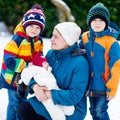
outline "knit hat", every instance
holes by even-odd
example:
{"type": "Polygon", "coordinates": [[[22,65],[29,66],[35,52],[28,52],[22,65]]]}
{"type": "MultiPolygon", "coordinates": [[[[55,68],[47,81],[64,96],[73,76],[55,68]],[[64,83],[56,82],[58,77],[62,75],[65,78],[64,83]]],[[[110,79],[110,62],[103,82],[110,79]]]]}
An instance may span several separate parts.
{"type": "Polygon", "coordinates": [[[68,44],[68,45],[72,46],[75,42],[77,42],[79,38],[81,33],[81,29],[76,23],[72,22],[65,22],[57,24],[54,28],[56,28],[60,33],[65,40],[68,44]]]}
{"type": "Polygon", "coordinates": [[[98,18],[103,19],[101,20],[105,21],[107,27],[109,25],[110,21],[110,14],[108,10],[104,5],[105,4],[99,3],[98,3],[92,7],[89,11],[88,15],[87,16],[87,23],[90,28],[90,24],[93,19],[98,18]]]}
{"type": "Polygon", "coordinates": [[[37,5],[33,5],[35,6],[31,8],[33,9],[28,10],[25,14],[23,19],[22,24],[24,28],[24,29],[29,25],[34,24],[40,26],[41,30],[41,32],[44,30],[45,26],[45,17],[42,9],[40,5],[40,7],[37,5]]]}
{"type": "Polygon", "coordinates": [[[33,64],[37,66],[41,66],[42,68],[42,64],[45,60],[47,63],[47,59],[42,56],[39,52],[35,52],[37,53],[34,53],[32,60],[31,60],[33,64]]]}

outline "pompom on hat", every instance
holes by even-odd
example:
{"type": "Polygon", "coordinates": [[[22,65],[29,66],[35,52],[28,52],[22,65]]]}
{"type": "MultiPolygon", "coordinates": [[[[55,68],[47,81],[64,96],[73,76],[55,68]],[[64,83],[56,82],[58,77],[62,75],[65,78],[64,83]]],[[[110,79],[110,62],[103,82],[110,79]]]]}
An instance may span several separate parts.
{"type": "Polygon", "coordinates": [[[72,22],[63,22],[58,24],[53,28],[57,29],[62,36],[68,44],[68,45],[72,46],[74,43],[78,41],[81,33],[81,29],[76,23],[72,22]]]}
{"type": "Polygon", "coordinates": [[[105,21],[107,27],[110,23],[110,14],[108,10],[104,5],[105,4],[99,3],[98,3],[92,7],[89,11],[89,12],[87,16],[87,23],[90,28],[91,21],[96,18],[99,18],[103,20],[104,21],[105,21]]]}
{"type": "Polygon", "coordinates": [[[40,26],[41,30],[41,32],[44,30],[45,26],[45,14],[44,16],[43,9],[41,8],[42,7],[37,4],[36,4],[31,8],[33,9],[28,10],[24,15],[23,22],[22,20],[22,24],[24,28],[24,29],[28,26],[32,24],[34,24],[40,26]]]}

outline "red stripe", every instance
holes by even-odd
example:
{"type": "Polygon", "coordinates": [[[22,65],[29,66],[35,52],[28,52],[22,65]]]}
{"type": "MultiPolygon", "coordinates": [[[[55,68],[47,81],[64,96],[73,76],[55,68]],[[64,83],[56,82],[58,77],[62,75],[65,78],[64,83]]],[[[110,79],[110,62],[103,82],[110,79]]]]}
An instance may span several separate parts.
{"type": "Polygon", "coordinates": [[[6,67],[4,63],[2,63],[2,69],[5,70],[6,70],[6,67]]]}
{"type": "Polygon", "coordinates": [[[4,54],[13,54],[11,55],[16,56],[16,54],[7,50],[4,50],[4,54]]]}
{"type": "Polygon", "coordinates": [[[17,57],[23,59],[27,62],[31,61],[31,56],[22,56],[18,55],[17,57]]]}

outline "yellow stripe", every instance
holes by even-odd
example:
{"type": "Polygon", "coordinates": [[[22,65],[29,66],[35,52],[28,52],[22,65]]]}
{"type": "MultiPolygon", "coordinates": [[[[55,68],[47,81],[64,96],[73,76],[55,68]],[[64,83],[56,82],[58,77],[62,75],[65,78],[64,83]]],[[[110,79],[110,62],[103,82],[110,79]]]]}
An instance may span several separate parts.
{"type": "Polygon", "coordinates": [[[18,48],[17,44],[13,41],[10,41],[5,48],[5,50],[10,51],[8,52],[12,52],[16,54],[18,53],[18,48]]]}
{"type": "Polygon", "coordinates": [[[8,84],[11,84],[13,75],[9,74],[6,73],[5,75],[5,79],[8,84]]]}

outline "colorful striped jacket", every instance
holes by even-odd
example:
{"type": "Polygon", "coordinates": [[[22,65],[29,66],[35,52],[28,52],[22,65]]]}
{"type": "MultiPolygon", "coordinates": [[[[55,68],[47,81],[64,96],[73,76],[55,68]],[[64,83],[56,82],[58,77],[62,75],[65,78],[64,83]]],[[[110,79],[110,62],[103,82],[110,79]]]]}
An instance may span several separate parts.
{"type": "Polygon", "coordinates": [[[39,36],[35,38],[31,38],[26,36],[25,31],[24,33],[22,29],[21,31],[21,25],[18,30],[18,27],[16,32],[15,30],[15,33],[12,38],[12,40],[10,40],[4,49],[4,53],[2,63],[0,79],[0,88],[16,89],[17,81],[17,77],[19,74],[17,73],[21,73],[21,72],[28,62],[30,62],[32,57],[32,52],[36,51],[37,52],[43,52],[43,45],[42,38],[39,36]]]}
{"type": "Polygon", "coordinates": [[[107,94],[112,95],[110,96],[115,96],[117,89],[120,77],[120,47],[117,41],[116,42],[116,38],[120,32],[120,31],[115,24],[111,24],[111,26],[106,30],[102,32],[96,33],[95,32],[91,30],[87,32],[83,33],[82,38],[82,45],[83,43],[85,50],[86,48],[87,57],[90,67],[90,79],[88,87],[88,95],[93,96],[104,96],[107,94]]]}

